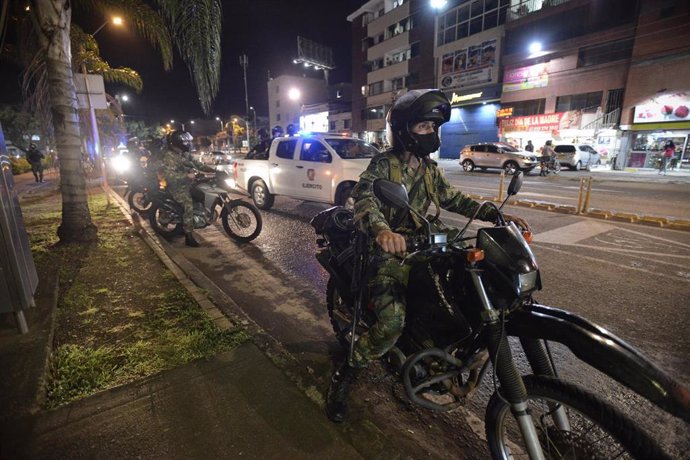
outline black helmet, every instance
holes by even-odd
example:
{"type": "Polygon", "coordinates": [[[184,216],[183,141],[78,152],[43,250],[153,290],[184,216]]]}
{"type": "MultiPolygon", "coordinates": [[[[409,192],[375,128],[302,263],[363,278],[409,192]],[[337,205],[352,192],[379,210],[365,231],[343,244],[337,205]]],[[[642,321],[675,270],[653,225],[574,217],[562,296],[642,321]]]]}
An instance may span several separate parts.
{"type": "Polygon", "coordinates": [[[176,130],[169,134],[167,138],[168,149],[169,148],[178,152],[187,153],[192,151],[192,143],[193,137],[188,132],[180,130],[176,130]]]}
{"type": "Polygon", "coordinates": [[[287,135],[290,136],[294,136],[297,132],[297,130],[294,124],[288,124],[286,128],[287,135]]]}
{"type": "Polygon", "coordinates": [[[433,89],[411,90],[398,99],[389,111],[387,119],[393,139],[389,139],[394,149],[409,151],[419,157],[423,157],[437,150],[440,144],[438,136],[438,128],[444,123],[449,121],[451,109],[449,100],[441,91],[433,89]],[[414,134],[410,131],[415,124],[424,121],[435,121],[434,133],[425,135],[414,134]]]}
{"type": "Polygon", "coordinates": [[[281,126],[277,125],[272,129],[272,137],[282,137],[283,133],[283,129],[281,126]]]}

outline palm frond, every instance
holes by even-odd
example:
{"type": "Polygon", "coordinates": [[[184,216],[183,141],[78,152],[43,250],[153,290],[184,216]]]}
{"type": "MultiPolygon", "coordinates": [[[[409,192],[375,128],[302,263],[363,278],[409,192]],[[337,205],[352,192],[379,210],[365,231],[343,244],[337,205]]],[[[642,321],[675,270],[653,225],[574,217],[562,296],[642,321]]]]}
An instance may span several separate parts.
{"type": "Polygon", "coordinates": [[[212,102],[219,89],[221,54],[222,8],[220,0],[157,0],[163,14],[168,24],[178,49],[189,69],[191,77],[195,85],[202,108],[206,114],[210,113],[212,102]]]}
{"type": "Polygon", "coordinates": [[[98,11],[121,15],[126,24],[133,24],[137,31],[156,49],[160,51],[165,71],[172,69],[173,62],[172,41],[168,30],[162,16],[141,0],[78,0],[74,2],[75,7],[87,12],[93,12],[98,11]]]}

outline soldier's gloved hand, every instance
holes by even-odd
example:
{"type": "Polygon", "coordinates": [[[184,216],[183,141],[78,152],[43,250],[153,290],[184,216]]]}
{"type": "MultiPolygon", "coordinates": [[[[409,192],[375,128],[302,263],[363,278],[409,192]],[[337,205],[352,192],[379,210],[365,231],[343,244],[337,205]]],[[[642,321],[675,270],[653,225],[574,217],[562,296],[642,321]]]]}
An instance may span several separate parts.
{"type": "Polygon", "coordinates": [[[526,220],[518,216],[514,216],[509,214],[504,213],[504,217],[507,221],[511,221],[515,223],[518,227],[520,229],[524,231],[531,231],[531,227],[530,226],[526,220]]]}
{"type": "Polygon", "coordinates": [[[404,255],[406,251],[406,241],[403,236],[390,230],[381,230],[376,237],[376,242],[385,252],[396,255],[404,255]]]}

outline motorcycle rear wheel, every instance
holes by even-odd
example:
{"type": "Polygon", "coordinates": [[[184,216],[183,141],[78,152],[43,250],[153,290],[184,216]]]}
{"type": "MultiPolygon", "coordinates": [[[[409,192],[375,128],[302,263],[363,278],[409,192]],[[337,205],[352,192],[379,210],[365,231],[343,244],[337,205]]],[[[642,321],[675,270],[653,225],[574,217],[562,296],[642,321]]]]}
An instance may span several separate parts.
{"type": "Polygon", "coordinates": [[[167,239],[171,238],[176,235],[183,233],[183,229],[181,220],[181,216],[174,212],[158,206],[154,204],[150,207],[148,215],[150,224],[154,231],[167,239]]]}
{"type": "MultiPolygon", "coordinates": [[[[343,348],[349,350],[353,335],[352,331],[353,313],[352,305],[348,304],[339,294],[334,280],[332,277],[328,280],[326,293],[327,297],[327,306],[329,318],[337,339],[343,348]]],[[[359,337],[369,329],[372,320],[370,312],[364,311],[360,316],[355,333],[355,337],[359,337]]]]}
{"type": "Polygon", "coordinates": [[[249,242],[256,238],[260,233],[262,229],[262,218],[257,208],[250,204],[240,200],[235,200],[224,206],[221,212],[221,220],[225,231],[230,237],[239,242],[249,242]]]}
{"type": "MultiPolygon", "coordinates": [[[[539,438],[545,458],[550,459],[632,458],[647,459],[661,459],[668,458],[654,441],[631,420],[614,407],[588,391],[571,384],[555,378],[539,376],[525,376],[524,381],[528,395],[528,404],[539,438]],[[559,429],[550,415],[560,406],[565,410],[570,426],[570,430],[559,429]]],[[[493,459],[529,459],[520,431],[507,403],[496,392],[492,396],[486,409],[485,424],[487,439],[493,459]]]]}

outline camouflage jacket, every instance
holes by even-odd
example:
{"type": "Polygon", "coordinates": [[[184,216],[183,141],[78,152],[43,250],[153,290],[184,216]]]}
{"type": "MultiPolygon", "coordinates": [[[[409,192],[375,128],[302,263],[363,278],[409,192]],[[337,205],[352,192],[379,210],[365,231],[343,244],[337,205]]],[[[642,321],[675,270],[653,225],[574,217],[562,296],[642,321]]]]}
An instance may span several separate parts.
{"type": "Polygon", "coordinates": [[[212,173],[215,169],[194,160],[190,157],[186,157],[170,150],[166,150],[160,159],[159,170],[165,178],[168,188],[175,188],[188,187],[193,181],[186,176],[192,169],[196,169],[212,173]]]}
{"type": "MultiPolygon", "coordinates": [[[[360,180],[352,192],[352,196],[355,200],[355,220],[361,230],[366,232],[375,237],[381,230],[391,230],[391,224],[385,216],[395,215],[397,211],[392,212],[374,196],[373,185],[374,180],[379,178],[390,179],[390,162],[389,155],[395,155],[390,151],[379,154],[372,159],[368,167],[360,176],[360,180]]],[[[431,180],[435,188],[436,197],[441,208],[453,212],[469,217],[473,216],[480,204],[450,185],[434,160],[428,159],[424,161],[431,175],[431,180]]],[[[417,179],[421,181],[410,203],[413,209],[423,215],[427,213],[432,202],[431,195],[426,189],[426,184],[423,177],[422,167],[416,170],[401,160],[401,176],[402,183],[409,193],[417,179]]],[[[408,212],[401,224],[394,230],[400,233],[407,233],[414,232],[416,225],[408,212]]],[[[496,212],[493,208],[485,207],[477,217],[482,220],[493,220],[496,216],[496,212]]]]}

